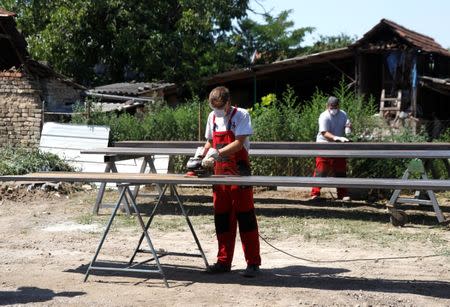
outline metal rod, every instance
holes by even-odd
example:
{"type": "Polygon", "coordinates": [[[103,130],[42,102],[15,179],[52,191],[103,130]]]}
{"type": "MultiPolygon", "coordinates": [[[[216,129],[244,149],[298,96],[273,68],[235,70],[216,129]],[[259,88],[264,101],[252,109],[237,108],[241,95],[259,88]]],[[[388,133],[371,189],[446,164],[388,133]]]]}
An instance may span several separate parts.
{"type": "Polygon", "coordinates": [[[147,231],[146,225],[144,223],[139,211],[132,193],[128,186],[124,188],[128,193],[130,200],[132,206],[136,213],[136,217],[143,231],[143,235],[144,235],[155,260],[156,264],[159,269],[165,284],[168,289],[169,285],[161,265],[159,261],[158,255],[157,255],[149,235],[147,231]]]}
{"type": "MultiPolygon", "coordinates": [[[[164,186],[161,193],[160,193],[157,201],[146,224],[145,227],[146,232],[149,228],[154,216],[157,209],[165,193],[168,186],[169,185],[164,185],[164,186]]],[[[144,238],[144,233],[142,233],[138,242],[137,247],[136,247],[132,256],[129,261],[129,265],[131,265],[134,260],[135,257],[140,248],[141,245],[144,238]]]]}
{"type": "Polygon", "coordinates": [[[206,269],[209,265],[206,257],[204,253],[199,240],[194,229],[188,216],[184,208],[184,206],[180,198],[175,185],[170,185],[173,192],[177,200],[179,206],[186,220],[192,234],[199,250],[203,259],[205,263],[205,264],[206,269]]]}
{"type": "Polygon", "coordinates": [[[97,270],[114,271],[122,271],[131,272],[148,273],[160,273],[160,271],[159,270],[141,269],[123,268],[106,267],[98,266],[94,266],[90,268],[93,270],[97,270]]]}
{"type": "Polygon", "coordinates": [[[86,282],[88,278],[90,271],[94,265],[95,262],[103,245],[112,223],[116,215],[118,209],[121,203],[121,201],[125,194],[126,189],[123,189],[120,193],[120,195],[115,207],[111,215],[105,230],[98,246],[94,256],[87,270],[85,275],[84,282],[86,282]]]}

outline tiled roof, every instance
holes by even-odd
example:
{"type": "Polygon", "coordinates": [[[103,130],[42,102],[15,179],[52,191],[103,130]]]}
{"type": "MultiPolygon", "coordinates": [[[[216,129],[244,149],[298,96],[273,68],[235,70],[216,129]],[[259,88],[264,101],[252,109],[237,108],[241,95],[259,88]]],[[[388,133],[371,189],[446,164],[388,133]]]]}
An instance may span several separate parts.
{"type": "Polygon", "coordinates": [[[390,29],[401,38],[408,43],[423,51],[430,52],[438,53],[446,56],[450,56],[450,52],[444,48],[432,38],[428,36],[419,33],[406,28],[390,20],[386,19],[382,19],[381,21],[370,30],[360,39],[353,44],[352,47],[356,47],[363,44],[371,42],[376,34],[385,29],[390,29]]]}
{"type": "Polygon", "coordinates": [[[27,44],[23,35],[17,30],[16,25],[14,18],[13,17],[17,14],[6,11],[0,8],[0,44],[1,48],[0,51],[2,58],[2,62],[0,65],[2,69],[8,69],[14,66],[16,68],[20,67],[23,63],[23,60],[28,57],[27,44]]]}

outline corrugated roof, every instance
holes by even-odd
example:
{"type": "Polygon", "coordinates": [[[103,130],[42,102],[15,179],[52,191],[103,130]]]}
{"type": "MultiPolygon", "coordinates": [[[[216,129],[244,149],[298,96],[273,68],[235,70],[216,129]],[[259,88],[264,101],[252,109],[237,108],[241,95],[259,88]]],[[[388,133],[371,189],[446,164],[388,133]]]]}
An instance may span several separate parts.
{"type": "Polygon", "coordinates": [[[226,72],[212,76],[207,81],[208,84],[215,84],[235,80],[251,78],[256,74],[256,76],[261,76],[270,73],[287,69],[295,68],[317,63],[323,63],[328,61],[346,58],[350,58],[353,54],[353,51],[346,47],[313,54],[305,55],[287,59],[273,62],[274,63],[257,65],[250,68],[244,68],[226,72]]]}
{"type": "Polygon", "coordinates": [[[136,96],[142,95],[146,93],[151,92],[158,90],[164,90],[175,87],[175,83],[152,83],[140,82],[138,83],[117,83],[96,87],[91,91],[103,94],[119,95],[136,96]]]}
{"type": "Polygon", "coordinates": [[[409,44],[414,46],[424,51],[429,52],[438,53],[446,56],[450,56],[450,52],[444,48],[432,38],[428,36],[419,33],[406,28],[390,20],[386,19],[382,19],[379,23],[366,33],[365,33],[363,37],[354,43],[351,47],[357,47],[365,43],[371,42],[374,35],[387,28],[391,30],[409,44]]]}
{"type": "Polygon", "coordinates": [[[450,78],[448,78],[444,79],[440,78],[425,76],[420,76],[419,79],[420,79],[420,83],[421,85],[445,95],[449,95],[450,97],[450,78]]]}
{"type": "Polygon", "coordinates": [[[129,101],[127,101],[123,103],[111,102],[95,102],[94,105],[95,106],[101,110],[101,112],[105,112],[120,111],[124,111],[129,109],[133,109],[140,106],[145,106],[145,103],[141,102],[129,101]]]}
{"type": "Polygon", "coordinates": [[[0,8],[0,17],[15,17],[16,15],[16,13],[8,11],[2,8],[0,8]]]}

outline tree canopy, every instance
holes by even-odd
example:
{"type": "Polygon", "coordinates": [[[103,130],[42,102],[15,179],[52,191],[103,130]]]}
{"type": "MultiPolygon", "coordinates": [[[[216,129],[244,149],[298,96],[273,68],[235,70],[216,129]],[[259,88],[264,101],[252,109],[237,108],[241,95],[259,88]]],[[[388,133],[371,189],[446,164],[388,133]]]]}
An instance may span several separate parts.
{"type": "Polygon", "coordinates": [[[308,53],[316,53],[329,50],[346,47],[356,41],[356,36],[350,36],[344,33],[340,33],[342,34],[332,36],[328,36],[320,35],[319,40],[305,50],[308,53]]]}
{"type": "Polygon", "coordinates": [[[225,38],[226,32],[231,30],[233,20],[245,17],[248,0],[166,0],[148,1],[130,0],[126,1],[114,0],[97,0],[93,1],[77,0],[36,0],[34,1],[10,1],[7,8],[18,13],[17,21],[28,42],[31,55],[38,60],[46,60],[58,70],[85,84],[107,81],[121,81],[129,79],[140,79],[144,80],[161,79],[178,82],[188,79],[194,79],[223,70],[233,59],[235,51],[225,38]]]}
{"type": "Polygon", "coordinates": [[[258,57],[257,61],[265,63],[269,63],[276,60],[294,57],[303,52],[304,48],[300,45],[304,40],[305,35],[314,32],[314,27],[305,27],[296,29],[292,29],[295,23],[288,19],[292,10],[286,10],[274,17],[267,13],[264,14],[264,23],[259,23],[251,19],[247,18],[240,21],[234,31],[233,38],[235,45],[239,46],[239,52],[240,62],[245,65],[249,65],[252,60],[252,55],[257,51],[258,57]]]}
{"type": "MultiPolygon", "coordinates": [[[[306,35],[314,31],[313,27],[294,28],[294,24],[289,18],[290,11],[284,11],[275,17],[265,12],[263,22],[259,23],[247,17],[249,0],[155,0],[151,1],[131,0],[1,0],[1,6],[18,14],[16,20],[29,45],[29,52],[34,59],[48,62],[58,71],[85,85],[90,86],[113,82],[163,80],[180,84],[194,92],[201,86],[201,80],[205,77],[234,68],[250,66],[251,55],[257,50],[262,56],[260,61],[267,63],[305,53],[308,49],[301,46],[306,35]]],[[[332,45],[336,42],[330,40],[323,43],[332,45]]]]}

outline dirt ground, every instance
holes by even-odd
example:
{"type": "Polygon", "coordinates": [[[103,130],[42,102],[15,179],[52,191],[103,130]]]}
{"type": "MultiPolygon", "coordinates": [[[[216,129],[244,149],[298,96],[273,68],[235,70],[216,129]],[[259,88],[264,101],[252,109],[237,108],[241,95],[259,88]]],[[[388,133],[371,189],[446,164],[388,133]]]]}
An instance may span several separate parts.
{"type": "MultiPolygon", "coordinates": [[[[448,226],[438,226],[433,213],[410,208],[411,223],[402,228],[393,227],[383,206],[378,203],[372,204],[361,201],[342,203],[329,199],[319,203],[308,203],[306,191],[258,191],[255,196],[260,231],[265,240],[261,240],[262,272],[259,277],[251,279],[243,277],[238,273],[245,268],[242,251],[238,241],[231,273],[213,276],[203,273],[205,265],[201,258],[170,256],[160,258],[170,288],[165,287],[159,274],[119,273],[94,271],[87,282],[83,282],[85,272],[94,254],[111,209],[103,208],[100,216],[90,215],[96,191],[78,191],[66,195],[60,192],[14,191],[4,189],[0,207],[0,305],[19,304],[53,306],[67,305],[82,306],[343,306],[450,306],[450,232],[448,226]]],[[[195,243],[177,206],[169,200],[156,215],[150,231],[153,243],[158,250],[196,253],[195,243]]],[[[209,263],[215,261],[216,243],[213,227],[211,200],[208,190],[183,188],[180,192],[209,263]]],[[[124,264],[129,258],[137,242],[140,233],[133,219],[121,214],[107,239],[98,260],[124,264]]],[[[440,195],[446,217],[450,217],[450,204],[440,195]]],[[[139,206],[145,212],[150,212],[151,204],[139,206]]],[[[139,198],[140,202],[150,202],[151,198],[139,198]]],[[[116,192],[109,192],[108,197],[114,199],[116,192]]],[[[148,256],[140,254],[139,259],[144,259],[148,256]]]]}

